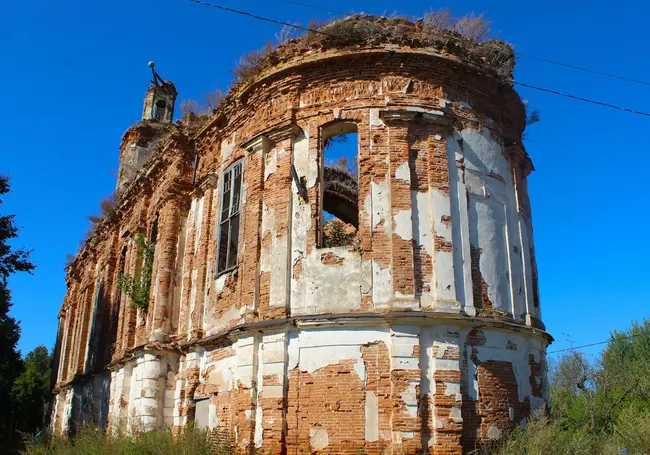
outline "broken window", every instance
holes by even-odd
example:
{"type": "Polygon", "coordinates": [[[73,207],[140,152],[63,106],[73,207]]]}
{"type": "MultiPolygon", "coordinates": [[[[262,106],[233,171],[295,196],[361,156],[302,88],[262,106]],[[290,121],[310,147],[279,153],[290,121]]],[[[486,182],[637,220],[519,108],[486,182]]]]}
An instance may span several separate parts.
{"type": "Polygon", "coordinates": [[[166,104],[164,100],[158,100],[155,104],[153,117],[158,120],[162,120],[165,118],[166,104]]]}
{"type": "Polygon", "coordinates": [[[351,122],[338,122],[324,127],[322,131],[322,157],[320,194],[321,200],[321,226],[320,247],[330,247],[352,245],[356,237],[358,226],[358,139],[356,124],[351,122]]]}
{"type": "Polygon", "coordinates": [[[243,161],[239,161],[224,172],[222,183],[222,200],[219,231],[218,263],[217,274],[232,269],[237,265],[238,253],[238,247],[240,224],[240,208],[243,161]]]}

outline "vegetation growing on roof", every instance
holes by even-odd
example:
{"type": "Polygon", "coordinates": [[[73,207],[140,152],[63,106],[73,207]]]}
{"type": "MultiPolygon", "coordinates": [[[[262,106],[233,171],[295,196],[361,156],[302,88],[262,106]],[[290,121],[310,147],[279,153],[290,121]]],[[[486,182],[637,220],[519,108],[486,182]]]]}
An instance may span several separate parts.
{"type": "Polygon", "coordinates": [[[197,116],[213,114],[215,109],[217,109],[223,100],[225,95],[223,91],[219,89],[215,89],[205,94],[203,98],[202,102],[194,99],[185,99],[180,102],[180,110],[182,118],[184,118],[192,114],[197,116]]]}
{"type": "Polygon", "coordinates": [[[269,43],[263,48],[244,55],[232,71],[235,78],[235,84],[243,83],[258,75],[263,70],[289,58],[311,49],[319,49],[323,50],[356,46],[374,46],[390,44],[420,48],[430,48],[436,51],[453,55],[468,63],[481,68],[501,77],[511,77],[515,64],[514,54],[511,46],[503,41],[492,38],[491,22],[482,15],[469,14],[459,18],[453,17],[447,8],[436,11],[428,11],[423,18],[414,20],[403,17],[388,17],[363,14],[349,16],[323,24],[311,23],[307,28],[314,30],[295,37],[290,27],[285,27],[276,37],[282,41],[276,48],[269,43]]]}

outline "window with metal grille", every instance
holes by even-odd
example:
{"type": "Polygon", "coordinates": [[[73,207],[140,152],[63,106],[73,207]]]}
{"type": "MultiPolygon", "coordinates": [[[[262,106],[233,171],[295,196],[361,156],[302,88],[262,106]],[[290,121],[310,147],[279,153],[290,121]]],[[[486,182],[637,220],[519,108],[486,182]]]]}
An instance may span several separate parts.
{"type": "Polygon", "coordinates": [[[224,172],[222,183],[222,200],[220,221],[217,274],[232,269],[237,265],[238,255],[238,248],[240,225],[240,209],[241,187],[243,168],[243,162],[241,161],[236,163],[224,172]]]}

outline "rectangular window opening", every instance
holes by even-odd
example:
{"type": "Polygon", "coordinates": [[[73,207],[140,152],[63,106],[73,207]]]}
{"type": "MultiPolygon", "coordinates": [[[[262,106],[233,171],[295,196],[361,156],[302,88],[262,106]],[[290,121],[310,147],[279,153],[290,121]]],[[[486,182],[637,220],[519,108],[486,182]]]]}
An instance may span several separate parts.
{"type": "Polygon", "coordinates": [[[217,269],[217,273],[221,273],[234,268],[238,262],[238,247],[240,228],[240,214],[243,162],[241,161],[232,166],[224,173],[222,187],[222,201],[219,230],[218,260],[217,269]]]}

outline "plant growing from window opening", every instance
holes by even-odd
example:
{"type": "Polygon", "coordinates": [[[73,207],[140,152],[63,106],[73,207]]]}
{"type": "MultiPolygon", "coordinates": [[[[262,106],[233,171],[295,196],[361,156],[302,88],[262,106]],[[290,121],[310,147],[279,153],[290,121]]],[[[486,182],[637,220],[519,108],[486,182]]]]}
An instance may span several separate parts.
{"type": "Polygon", "coordinates": [[[326,221],[324,224],[324,233],[325,231],[323,246],[327,248],[331,247],[346,246],[353,245],[356,237],[356,233],[350,229],[353,226],[347,225],[340,220],[334,218],[326,221]]]}
{"type": "Polygon", "coordinates": [[[153,259],[155,248],[155,242],[147,243],[144,236],[141,232],[135,240],[138,247],[136,264],[142,264],[134,276],[126,273],[120,273],[118,277],[118,285],[120,290],[130,297],[132,307],[147,311],[149,301],[153,267],[153,259]]]}

